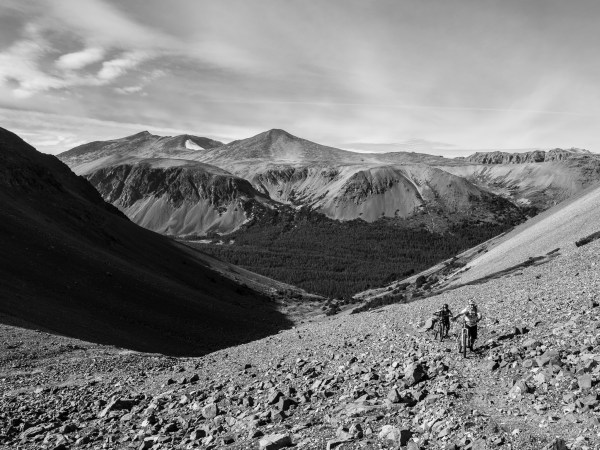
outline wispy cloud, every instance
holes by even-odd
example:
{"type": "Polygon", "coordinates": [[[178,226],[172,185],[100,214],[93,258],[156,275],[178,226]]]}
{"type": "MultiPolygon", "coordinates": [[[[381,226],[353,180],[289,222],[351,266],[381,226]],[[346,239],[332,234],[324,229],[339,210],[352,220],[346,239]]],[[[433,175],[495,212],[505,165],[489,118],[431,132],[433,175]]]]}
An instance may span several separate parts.
{"type": "Polygon", "coordinates": [[[143,87],[140,85],[136,85],[138,86],[128,86],[120,88],[115,88],[116,92],[123,94],[131,94],[138,93],[143,91],[143,87]]]}
{"type": "Polygon", "coordinates": [[[124,14],[119,8],[105,1],[99,0],[35,0],[34,3],[45,13],[37,20],[50,28],[66,29],[87,41],[107,47],[146,49],[172,48],[177,45],[177,40],[170,35],[151,27],[146,26],[124,14]]]}
{"type": "Polygon", "coordinates": [[[97,47],[86,48],[80,51],[63,54],[56,59],[53,64],[49,62],[57,53],[56,49],[36,24],[28,24],[25,29],[25,36],[0,53],[0,83],[11,85],[14,95],[21,98],[27,98],[39,92],[85,86],[101,86],[106,85],[130,71],[152,57],[152,53],[139,51],[124,52],[112,59],[103,61],[107,50],[97,47]],[[83,70],[95,63],[102,63],[101,68],[96,72],[83,70]]]}
{"type": "Polygon", "coordinates": [[[98,47],[90,47],[79,51],[65,54],[59,57],[56,62],[57,67],[64,70],[78,70],[97,62],[102,61],[106,53],[105,49],[98,47]]]}
{"type": "Polygon", "coordinates": [[[117,58],[103,62],[101,70],[97,73],[97,78],[102,81],[109,82],[123,75],[143,62],[152,56],[147,52],[133,51],[135,52],[126,52],[117,58]]]}
{"type": "MultiPolygon", "coordinates": [[[[600,31],[595,20],[600,12],[600,2],[582,1],[575,7],[558,0],[531,0],[527,2],[462,1],[336,0],[321,2],[266,0],[249,1],[169,0],[120,1],[116,0],[3,0],[0,11],[0,105],[65,113],[71,116],[194,131],[201,123],[202,131],[239,138],[274,126],[323,143],[356,142],[403,142],[414,138],[453,143],[457,148],[577,146],[600,150],[600,137],[596,131],[600,113],[600,66],[596,63],[600,31]]],[[[98,138],[113,128],[87,121],[86,127],[98,126],[98,138]]],[[[70,136],[60,126],[55,136],[70,136]]]]}

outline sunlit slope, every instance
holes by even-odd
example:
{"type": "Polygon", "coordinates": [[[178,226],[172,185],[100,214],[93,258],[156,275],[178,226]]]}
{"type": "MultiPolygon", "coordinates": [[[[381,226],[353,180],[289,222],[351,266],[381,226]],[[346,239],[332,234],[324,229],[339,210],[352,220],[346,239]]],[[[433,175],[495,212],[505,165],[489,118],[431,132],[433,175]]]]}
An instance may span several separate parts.
{"type": "Polygon", "coordinates": [[[149,158],[174,159],[186,159],[185,155],[214,148],[222,145],[222,143],[208,138],[190,135],[168,136],[157,136],[145,131],[127,137],[106,141],[96,141],[84,144],[62,153],[57,156],[79,175],[84,175],[106,167],[125,164],[132,164],[137,161],[149,158]]]}
{"type": "Polygon", "coordinates": [[[505,236],[485,253],[468,264],[469,269],[451,283],[455,285],[471,282],[489,276],[525,262],[530,258],[534,258],[545,255],[556,249],[560,249],[560,254],[569,254],[576,251],[575,242],[580,239],[600,230],[600,186],[589,189],[572,199],[566,201],[552,208],[518,227],[510,233],[505,236]]]}

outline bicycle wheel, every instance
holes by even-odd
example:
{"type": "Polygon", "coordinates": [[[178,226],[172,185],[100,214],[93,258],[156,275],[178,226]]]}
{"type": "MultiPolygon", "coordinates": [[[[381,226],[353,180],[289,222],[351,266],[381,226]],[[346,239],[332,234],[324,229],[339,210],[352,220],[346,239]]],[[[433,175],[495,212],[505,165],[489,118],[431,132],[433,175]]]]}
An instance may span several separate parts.
{"type": "Polygon", "coordinates": [[[442,342],[444,338],[445,334],[445,324],[442,322],[440,322],[439,331],[439,336],[440,342],[442,342]]]}
{"type": "Polygon", "coordinates": [[[461,339],[462,351],[463,356],[465,359],[467,354],[468,334],[469,334],[467,329],[463,328],[461,335],[461,339]]]}

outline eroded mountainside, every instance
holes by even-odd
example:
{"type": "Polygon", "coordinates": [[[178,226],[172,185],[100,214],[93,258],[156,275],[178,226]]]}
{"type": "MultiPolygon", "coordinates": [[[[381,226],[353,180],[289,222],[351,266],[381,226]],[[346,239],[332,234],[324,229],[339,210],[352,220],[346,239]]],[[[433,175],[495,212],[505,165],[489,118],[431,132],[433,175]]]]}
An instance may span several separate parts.
{"type": "Polygon", "coordinates": [[[563,161],[574,156],[587,156],[591,153],[582,149],[560,149],[558,148],[546,151],[539,150],[517,153],[512,153],[499,151],[487,152],[477,152],[468,157],[463,160],[473,163],[482,164],[513,164],[534,163],[558,161],[563,161]]]}
{"type": "Polygon", "coordinates": [[[266,208],[272,208],[277,206],[266,197],[254,189],[247,180],[237,177],[223,169],[191,159],[195,153],[220,146],[220,142],[201,137],[186,135],[171,137],[161,137],[144,132],[121,139],[82,145],[60,155],[61,159],[68,164],[78,174],[85,176],[100,193],[105,200],[116,206],[134,222],[148,229],[168,235],[185,236],[205,235],[211,233],[230,233],[266,208]]]}
{"type": "Polygon", "coordinates": [[[68,167],[52,156],[41,154],[12,133],[0,128],[0,232],[3,240],[0,255],[0,317],[2,322],[51,331],[92,341],[172,354],[201,354],[219,348],[270,334],[290,325],[290,321],[278,310],[269,291],[275,292],[277,283],[259,293],[260,279],[255,280],[252,289],[243,285],[243,274],[235,275],[241,281],[235,282],[212,270],[204,255],[133,224],[115,207],[106,203],[86,180],[73,174],[68,167]]]}
{"type": "MultiPolygon", "coordinates": [[[[433,211],[459,218],[476,209],[488,220],[495,220],[498,201],[495,196],[463,178],[432,166],[433,162],[437,164],[453,164],[452,160],[411,153],[367,155],[324,146],[293,136],[282,130],[271,130],[253,137],[228,144],[200,150],[191,150],[182,144],[188,137],[165,138],[144,134],[107,142],[104,146],[94,143],[63,153],[60,157],[77,173],[86,176],[101,192],[104,198],[119,207],[134,221],[155,230],[172,234],[187,234],[193,217],[187,218],[188,210],[194,208],[193,220],[200,225],[192,231],[199,234],[214,231],[224,233],[233,231],[251,215],[244,212],[253,208],[230,201],[232,197],[265,204],[258,192],[280,204],[309,208],[337,220],[362,219],[370,223],[383,217],[406,218],[433,211]],[[172,188],[166,187],[169,175],[158,176],[157,171],[168,171],[175,167],[185,167],[185,180],[193,180],[196,172],[202,174],[208,170],[223,170],[222,176],[238,177],[248,181],[257,192],[250,191],[238,181],[234,182],[236,194],[206,202],[194,195],[192,182],[176,182],[172,188]],[[155,179],[163,179],[163,184],[146,182],[150,187],[127,185],[131,182],[122,176],[114,179],[115,170],[123,172],[137,166],[146,169],[149,165],[154,169],[155,179]],[[135,207],[131,207],[131,192],[135,192],[139,202],[135,207]],[[179,212],[179,197],[185,199],[185,213],[179,212]],[[175,190],[174,196],[163,198],[161,192],[175,190]],[[162,226],[184,222],[187,226],[162,226]]],[[[204,191],[218,188],[203,184],[204,191]]],[[[507,202],[504,209],[515,208],[507,202]]]]}
{"type": "Polygon", "coordinates": [[[548,151],[538,151],[516,154],[499,152],[485,153],[477,153],[465,159],[471,164],[457,164],[450,166],[439,166],[444,170],[466,179],[482,188],[508,199],[518,205],[525,211],[530,211],[534,214],[549,208],[595,184],[600,181],[600,156],[583,150],[572,149],[568,150],[555,149],[548,151]]]}
{"type": "Polygon", "coordinates": [[[88,175],[88,179],[102,195],[105,200],[115,205],[136,223],[148,229],[168,235],[185,236],[203,236],[209,233],[226,234],[236,230],[251,218],[262,213],[266,209],[278,206],[267,197],[256,191],[248,181],[233,175],[221,169],[206,164],[182,160],[168,161],[160,160],[145,160],[136,164],[112,166],[99,169],[88,175]]]}

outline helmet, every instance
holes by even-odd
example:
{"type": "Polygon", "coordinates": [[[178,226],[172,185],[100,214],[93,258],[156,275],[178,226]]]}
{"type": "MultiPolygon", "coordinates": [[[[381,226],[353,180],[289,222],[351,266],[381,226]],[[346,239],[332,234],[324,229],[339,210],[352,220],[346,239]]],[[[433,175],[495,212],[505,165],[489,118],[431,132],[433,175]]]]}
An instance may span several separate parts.
{"type": "Polygon", "coordinates": [[[444,304],[443,307],[444,310],[449,309],[449,305],[448,304],[444,304]]]}
{"type": "Polygon", "coordinates": [[[471,309],[475,309],[476,311],[477,307],[477,306],[473,300],[470,300],[469,304],[469,308],[471,309]]]}

